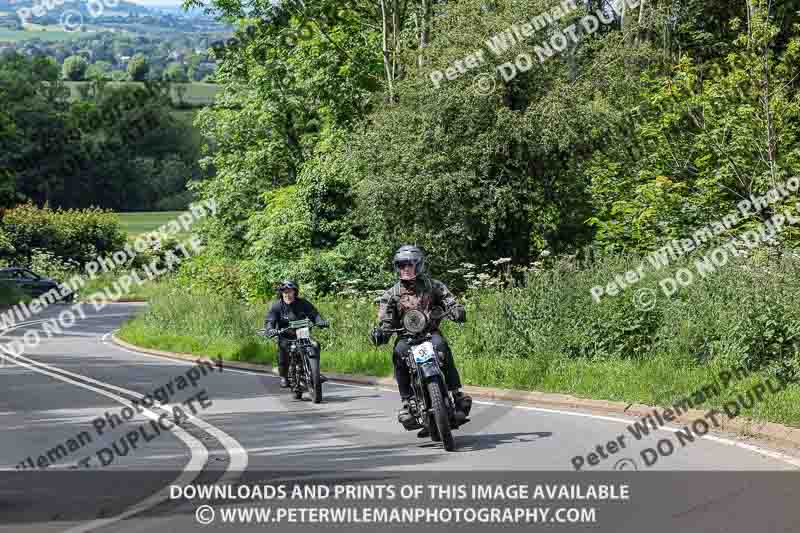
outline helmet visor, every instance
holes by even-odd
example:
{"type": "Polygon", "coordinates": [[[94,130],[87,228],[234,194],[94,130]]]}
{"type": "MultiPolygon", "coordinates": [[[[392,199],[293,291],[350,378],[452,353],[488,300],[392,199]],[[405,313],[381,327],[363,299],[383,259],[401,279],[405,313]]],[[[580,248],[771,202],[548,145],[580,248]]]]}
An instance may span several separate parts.
{"type": "Polygon", "coordinates": [[[399,275],[400,279],[405,280],[414,280],[418,274],[420,261],[419,258],[398,258],[394,263],[395,270],[399,275]]]}

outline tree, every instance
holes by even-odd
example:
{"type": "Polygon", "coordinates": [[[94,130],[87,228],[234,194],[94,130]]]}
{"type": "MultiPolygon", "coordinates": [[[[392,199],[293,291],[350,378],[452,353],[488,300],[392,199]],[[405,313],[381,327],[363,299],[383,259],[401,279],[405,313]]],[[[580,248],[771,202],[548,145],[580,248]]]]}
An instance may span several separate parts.
{"type": "Polygon", "coordinates": [[[99,61],[94,64],[88,66],[86,75],[86,79],[91,80],[106,80],[111,79],[111,64],[107,62],[103,61],[99,61]]]}
{"type": "Polygon", "coordinates": [[[71,81],[84,81],[86,78],[88,63],[84,57],[72,55],[74,56],[67,57],[64,61],[62,70],[64,79],[71,81]]]}
{"type": "Polygon", "coordinates": [[[164,80],[167,81],[179,83],[185,83],[189,81],[189,79],[186,73],[184,66],[178,63],[171,63],[164,72],[164,80]]]}
{"type": "Polygon", "coordinates": [[[129,61],[127,70],[129,79],[132,81],[145,81],[149,72],[149,66],[144,55],[140,53],[136,53],[129,61]]]}

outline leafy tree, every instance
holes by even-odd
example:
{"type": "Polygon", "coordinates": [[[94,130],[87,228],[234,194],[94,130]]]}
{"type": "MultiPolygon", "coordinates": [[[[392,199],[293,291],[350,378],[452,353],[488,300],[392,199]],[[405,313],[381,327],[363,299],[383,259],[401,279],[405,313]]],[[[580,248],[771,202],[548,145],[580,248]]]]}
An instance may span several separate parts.
{"type": "Polygon", "coordinates": [[[184,83],[189,81],[189,77],[187,76],[186,71],[183,65],[179,63],[171,63],[166,69],[164,73],[164,80],[167,81],[184,83]]]}
{"type": "Polygon", "coordinates": [[[106,61],[98,61],[87,68],[86,78],[90,80],[111,80],[111,75],[112,67],[110,63],[106,61]]]}
{"type": "Polygon", "coordinates": [[[146,81],[149,71],[149,65],[144,55],[140,53],[138,53],[131,58],[128,64],[127,70],[129,79],[132,81],[146,81]]]}
{"type": "Polygon", "coordinates": [[[84,57],[80,56],[69,56],[64,61],[62,70],[64,79],[72,81],[84,81],[86,78],[88,63],[84,57]]]}

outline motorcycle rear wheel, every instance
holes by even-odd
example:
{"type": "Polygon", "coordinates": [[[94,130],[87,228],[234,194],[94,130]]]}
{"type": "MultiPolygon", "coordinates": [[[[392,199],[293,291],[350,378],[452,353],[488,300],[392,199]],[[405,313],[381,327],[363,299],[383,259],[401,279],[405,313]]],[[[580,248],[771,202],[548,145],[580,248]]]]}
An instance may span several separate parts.
{"type": "MultiPolygon", "coordinates": [[[[451,430],[449,416],[442,395],[441,390],[438,383],[434,381],[427,384],[428,391],[431,402],[431,409],[433,412],[435,423],[438,435],[442,440],[444,447],[447,451],[454,451],[456,446],[451,430]]],[[[435,431],[431,431],[432,438],[435,431]]]]}

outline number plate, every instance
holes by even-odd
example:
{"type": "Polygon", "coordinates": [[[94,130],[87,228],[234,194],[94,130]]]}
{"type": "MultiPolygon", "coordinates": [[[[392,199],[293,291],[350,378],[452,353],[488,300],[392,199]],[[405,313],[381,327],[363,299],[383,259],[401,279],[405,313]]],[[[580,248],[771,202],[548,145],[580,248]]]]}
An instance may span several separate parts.
{"type": "Polygon", "coordinates": [[[296,330],[296,335],[298,339],[309,339],[310,337],[310,329],[307,327],[303,327],[305,328],[300,328],[296,330]]]}
{"type": "Polygon", "coordinates": [[[435,353],[431,342],[425,342],[421,344],[412,348],[412,352],[414,356],[417,363],[424,363],[434,358],[435,357],[435,353]]]}

